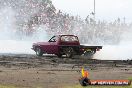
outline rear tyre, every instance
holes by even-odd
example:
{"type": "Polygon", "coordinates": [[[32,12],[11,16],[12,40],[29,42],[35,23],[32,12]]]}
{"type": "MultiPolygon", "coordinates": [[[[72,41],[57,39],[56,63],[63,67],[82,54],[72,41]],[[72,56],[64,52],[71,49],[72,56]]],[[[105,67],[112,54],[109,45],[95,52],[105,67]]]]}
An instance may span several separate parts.
{"type": "Polygon", "coordinates": [[[67,58],[71,58],[73,56],[73,52],[74,52],[73,48],[70,47],[65,49],[65,54],[67,58]]]}
{"type": "Polygon", "coordinates": [[[96,52],[96,50],[90,50],[92,49],[85,51],[84,52],[85,57],[86,56],[90,56],[95,54],[96,52]]]}
{"type": "Polygon", "coordinates": [[[90,51],[85,51],[83,55],[85,55],[83,56],[91,59],[96,52],[97,51],[92,50],[90,51]]]}
{"type": "Polygon", "coordinates": [[[36,55],[38,56],[42,56],[43,54],[42,50],[40,49],[42,48],[37,47],[36,50],[36,55]]]}
{"type": "Polygon", "coordinates": [[[90,56],[94,54],[92,51],[85,51],[84,54],[84,56],[90,56]]]}

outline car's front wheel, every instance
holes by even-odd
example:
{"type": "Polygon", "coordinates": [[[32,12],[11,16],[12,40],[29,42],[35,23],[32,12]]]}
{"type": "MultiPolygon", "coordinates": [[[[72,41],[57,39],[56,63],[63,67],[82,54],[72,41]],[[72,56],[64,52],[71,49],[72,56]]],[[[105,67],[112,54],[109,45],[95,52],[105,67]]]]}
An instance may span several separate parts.
{"type": "Polygon", "coordinates": [[[42,56],[43,54],[42,50],[40,49],[42,48],[37,47],[36,50],[36,55],[38,56],[42,56]]]}

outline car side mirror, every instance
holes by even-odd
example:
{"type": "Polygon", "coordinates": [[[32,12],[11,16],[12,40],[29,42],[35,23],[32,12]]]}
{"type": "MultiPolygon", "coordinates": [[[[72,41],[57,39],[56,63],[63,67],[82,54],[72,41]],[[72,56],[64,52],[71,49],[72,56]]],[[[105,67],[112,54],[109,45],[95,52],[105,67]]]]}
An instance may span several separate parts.
{"type": "Polygon", "coordinates": [[[54,38],[53,40],[49,40],[48,42],[56,42],[56,40],[54,38]]]}
{"type": "Polygon", "coordinates": [[[51,40],[47,41],[50,42],[51,42],[51,40]]]}

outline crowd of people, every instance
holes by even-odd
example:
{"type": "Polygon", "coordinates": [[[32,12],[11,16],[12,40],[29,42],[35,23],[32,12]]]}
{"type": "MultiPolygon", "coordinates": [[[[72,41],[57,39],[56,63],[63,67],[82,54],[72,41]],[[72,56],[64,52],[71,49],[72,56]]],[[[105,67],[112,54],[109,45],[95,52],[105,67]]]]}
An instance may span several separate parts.
{"type": "MultiPolygon", "coordinates": [[[[86,19],[82,19],[81,17],[77,16],[72,16],[67,13],[64,13],[59,10],[59,11],[56,10],[54,6],[50,0],[23,0],[18,2],[17,0],[7,0],[7,2],[13,3],[11,4],[7,3],[6,6],[9,4],[18,14],[16,14],[16,19],[17,19],[16,23],[18,31],[17,32],[19,35],[20,37],[20,34],[25,34],[25,36],[32,36],[32,34],[36,32],[36,26],[39,27],[40,25],[44,25],[48,28],[46,29],[44,28],[48,35],[65,34],[74,34],[78,36],[81,42],[81,43],[96,44],[118,44],[120,41],[122,36],[121,36],[123,32],[132,28],[132,24],[127,24],[123,19],[123,21],[119,18],[112,22],[105,21],[93,19],[95,18],[88,16],[87,15],[86,19]]],[[[2,1],[5,2],[4,0],[2,1]]]]}
{"type": "Polygon", "coordinates": [[[127,24],[124,20],[122,22],[120,18],[116,19],[114,22],[110,22],[98,20],[98,21],[96,20],[92,17],[87,16],[86,19],[82,19],[81,17],[77,16],[72,16],[66,13],[61,12],[60,10],[57,12],[54,6],[53,6],[51,2],[49,6],[48,2],[47,4],[44,4],[45,6],[43,10],[42,12],[42,10],[33,16],[32,17],[30,21],[30,26],[39,25],[46,25],[48,28],[49,29],[45,31],[50,35],[50,34],[54,35],[59,34],[74,34],[78,36],[81,42],[81,43],[96,44],[118,44],[120,42],[122,35],[123,32],[128,30],[132,28],[132,26],[131,24],[127,24]]]}

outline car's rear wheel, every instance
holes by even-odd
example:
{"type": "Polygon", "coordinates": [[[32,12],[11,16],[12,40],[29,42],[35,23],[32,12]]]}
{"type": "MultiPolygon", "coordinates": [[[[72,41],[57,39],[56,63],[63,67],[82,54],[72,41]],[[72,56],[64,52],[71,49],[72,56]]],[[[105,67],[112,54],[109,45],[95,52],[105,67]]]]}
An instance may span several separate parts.
{"type": "Polygon", "coordinates": [[[40,49],[42,48],[37,47],[36,50],[36,55],[38,56],[42,56],[43,54],[42,50],[40,49]]]}
{"type": "Polygon", "coordinates": [[[73,56],[73,52],[74,52],[73,48],[69,47],[65,49],[65,54],[67,58],[71,58],[73,56]]]}

